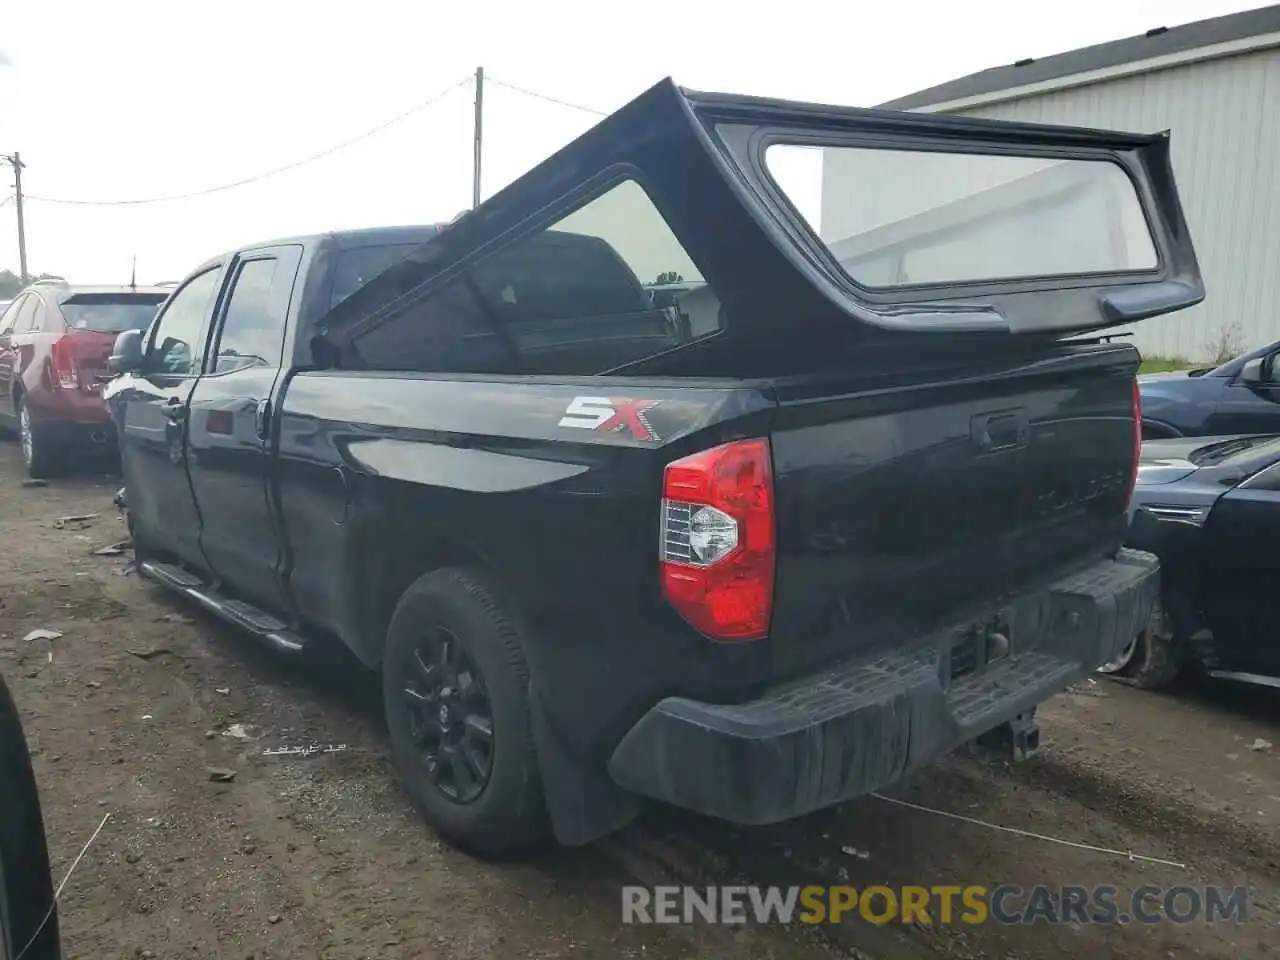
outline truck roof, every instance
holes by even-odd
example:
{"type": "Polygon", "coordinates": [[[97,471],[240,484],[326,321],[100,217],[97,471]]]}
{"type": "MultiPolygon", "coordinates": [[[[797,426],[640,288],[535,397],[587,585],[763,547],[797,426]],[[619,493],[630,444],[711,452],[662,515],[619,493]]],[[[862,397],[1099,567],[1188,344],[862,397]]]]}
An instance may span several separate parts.
{"type": "Polygon", "coordinates": [[[320,233],[297,235],[256,242],[227,250],[205,261],[201,266],[222,261],[235,254],[256,249],[291,244],[299,244],[307,247],[328,246],[338,249],[345,249],[403,243],[422,243],[437,234],[441,228],[440,224],[418,225],[384,226],[331,231],[320,233]]]}

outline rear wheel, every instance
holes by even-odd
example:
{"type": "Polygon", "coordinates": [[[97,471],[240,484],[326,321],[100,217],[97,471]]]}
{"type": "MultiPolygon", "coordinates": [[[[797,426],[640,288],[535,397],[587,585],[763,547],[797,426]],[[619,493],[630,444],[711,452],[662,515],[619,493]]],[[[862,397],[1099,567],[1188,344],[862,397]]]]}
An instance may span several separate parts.
{"type": "Polygon", "coordinates": [[[1161,603],[1157,601],[1147,628],[1138,634],[1120,653],[1116,659],[1099,667],[1099,672],[1126,683],[1145,689],[1155,689],[1166,686],[1174,680],[1181,671],[1183,662],[1175,647],[1172,625],[1161,603]]]}
{"type": "Polygon", "coordinates": [[[450,841],[476,854],[493,857],[512,853],[546,837],[548,826],[530,720],[528,674],[521,638],[511,615],[502,606],[494,588],[473,571],[451,568],[428,572],[409,587],[397,605],[389,626],[383,664],[383,694],[394,760],[405,789],[425,819],[450,841]]]}
{"type": "Polygon", "coordinates": [[[29,476],[35,479],[44,479],[54,476],[60,471],[63,461],[63,453],[49,437],[41,424],[33,417],[24,397],[19,396],[16,401],[19,425],[19,438],[24,466],[29,476]]]}

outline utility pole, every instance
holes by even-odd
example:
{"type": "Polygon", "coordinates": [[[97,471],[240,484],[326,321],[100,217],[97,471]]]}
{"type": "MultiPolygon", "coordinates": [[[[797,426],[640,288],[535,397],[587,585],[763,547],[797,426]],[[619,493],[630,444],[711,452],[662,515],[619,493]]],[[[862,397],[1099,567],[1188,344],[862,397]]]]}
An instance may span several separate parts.
{"type": "Polygon", "coordinates": [[[20,268],[20,281],[24,286],[28,281],[28,274],[26,248],[24,214],[24,201],[21,176],[24,165],[20,159],[20,154],[16,151],[11,155],[0,155],[0,159],[7,163],[13,168],[15,181],[14,186],[20,268]]]}
{"type": "Polygon", "coordinates": [[[479,205],[481,194],[482,123],[483,103],[484,69],[481,65],[475,70],[474,131],[473,179],[473,208],[479,205]]]}

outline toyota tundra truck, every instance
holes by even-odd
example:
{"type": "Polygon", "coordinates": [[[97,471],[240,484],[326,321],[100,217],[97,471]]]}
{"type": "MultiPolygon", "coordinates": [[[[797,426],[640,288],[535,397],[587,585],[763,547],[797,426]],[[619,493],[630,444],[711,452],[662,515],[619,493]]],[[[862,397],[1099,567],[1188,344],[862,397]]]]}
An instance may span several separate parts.
{"type": "Polygon", "coordinates": [[[1113,658],[1148,620],[1158,587],[1155,557],[1122,547],[1140,443],[1136,349],[1103,331],[1198,304],[1205,291],[1171,172],[1168,136],[889,112],[695,92],[664,80],[470,212],[442,227],[295,238],[231,251],[200,266],[173,292],[149,329],[120,335],[106,395],[121,439],[127,511],[139,572],[289,654],[337,639],[381,677],[392,752],[406,792],[441,835],[481,855],[506,855],[553,833],[563,844],[585,844],[627,823],[647,797],[746,825],[777,822],[882,789],[970,740],[996,739],[1020,756],[1036,749],[1036,706],[1113,658]],[[381,245],[364,277],[335,279],[352,252],[381,245]]]}

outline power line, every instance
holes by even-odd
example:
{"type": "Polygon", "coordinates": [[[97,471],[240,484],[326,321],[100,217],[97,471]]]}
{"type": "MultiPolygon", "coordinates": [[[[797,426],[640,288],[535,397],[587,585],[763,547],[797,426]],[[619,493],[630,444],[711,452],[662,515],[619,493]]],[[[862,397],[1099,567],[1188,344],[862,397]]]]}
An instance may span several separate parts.
{"type": "Polygon", "coordinates": [[[485,77],[489,82],[533,98],[575,110],[598,116],[608,116],[609,112],[558,98],[497,79],[490,76],[485,77]]]}
{"type": "Polygon", "coordinates": [[[200,197],[240,187],[284,173],[324,158],[378,134],[435,104],[455,89],[471,82],[473,78],[469,75],[451,84],[429,99],[372,128],[308,157],[238,180],[199,190],[155,197],[117,200],[86,200],[45,197],[36,195],[27,195],[27,199],[48,203],[82,206],[119,206],[152,204],[200,197]]]}
{"type": "Polygon", "coordinates": [[[15,194],[11,194],[6,197],[0,201],[0,209],[6,205],[15,199],[15,194]]]}

